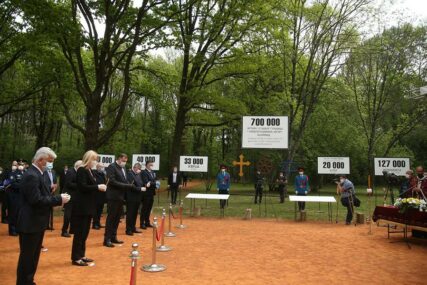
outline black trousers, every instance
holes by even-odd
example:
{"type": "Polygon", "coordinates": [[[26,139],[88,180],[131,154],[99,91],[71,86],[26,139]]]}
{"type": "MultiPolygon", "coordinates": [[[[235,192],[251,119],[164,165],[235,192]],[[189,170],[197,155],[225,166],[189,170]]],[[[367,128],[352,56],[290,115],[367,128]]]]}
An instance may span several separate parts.
{"type": "Polygon", "coordinates": [[[121,216],[123,212],[123,201],[117,200],[110,200],[108,201],[107,202],[107,213],[106,226],[105,231],[104,240],[109,240],[116,239],[117,237],[117,231],[120,221],[121,216]]]}
{"type": "Polygon", "coordinates": [[[150,216],[152,208],[154,201],[154,196],[152,195],[144,195],[142,199],[142,205],[140,213],[140,226],[142,227],[143,224],[147,225],[150,224],[150,216]]]}
{"type": "Polygon", "coordinates": [[[93,226],[99,226],[100,228],[101,224],[100,221],[101,217],[104,207],[104,203],[103,201],[101,202],[97,202],[96,207],[96,211],[94,216],[93,217],[93,226]]]}
{"type": "Polygon", "coordinates": [[[178,187],[179,189],[178,185],[172,185],[170,186],[171,196],[171,202],[172,204],[176,204],[177,197],[178,195],[178,187]]]}
{"type": "Polygon", "coordinates": [[[16,233],[16,224],[18,215],[19,193],[15,192],[9,192],[7,193],[8,205],[8,220],[9,234],[16,233]]]}
{"type": "Polygon", "coordinates": [[[259,196],[259,201],[261,204],[262,200],[263,192],[263,188],[261,187],[256,187],[255,190],[255,203],[257,203],[257,200],[259,196]]]}
{"type": "Polygon", "coordinates": [[[285,200],[285,186],[283,185],[279,185],[278,189],[279,191],[280,199],[280,203],[283,203],[285,200]]]}
{"type": "Polygon", "coordinates": [[[44,236],[44,231],[40,232],[34,233],[20,233],[19,236],[20,253],[18,262],[17,273],[17,285],[32,285],[37,268],[40,256],[41,249],[44,236]]]}
{"type": "MultiPolygon", "coordinates": [[[[305,204],[307,203],[303,202],[298,202],[298,207],[300,212],[301,211],[305,210],[305,204]]],[[[297,194],[297,196],[306,196],[306,194],[297,194]]]]}
{"type": "Polygon", "coordinates": [[[141,203],[140,201],[127,201],[126,204],[126,232],[132,232],[136,231],[136,222],[138,214],[138,210],[141,203]]]}
{"type": "Polygon", "coordinates": [[[7,221],[7,193],[4,191],[0,191],[0,195],[1,211],[1,222],[4,223],[7,221]]]}
{"type": "Polygon", "coordinates": [[[80,215],[72,217],[72,228],[74,233],[72,247],[71,260],[75,261],[79,260],[84,257],[85,257],[86,243],[89,234],[91,221],[92,217],[89,215],[80,215]]]}
{"type": "Polygon", "coordinates": [[[353,211],[354,209],[352,204],[350,200],[350,197],[344,197],[340,199],[342,200],[341,201],[342,205],[346,207],[347,208],[346,223],[351,223],[351,222],[353,218],[353,211]]]}
{"type": "Polygon", "coordinates": [[[63,206],[64,211],[63,224],[62,229],[62,233],[68,232],[70,224],[72,212],[72,204],[69,202],[63,206]]]}
{"type": "MultiPolygon", "coordinates": [[[[220,200],[220,207],[221,209],[225,208],[225,207],[227,200],[220,200]]],[[[220,189],[218,193],[221,194],[228,194],[228,191],[226,189],[222,190],[220,189]]]]}

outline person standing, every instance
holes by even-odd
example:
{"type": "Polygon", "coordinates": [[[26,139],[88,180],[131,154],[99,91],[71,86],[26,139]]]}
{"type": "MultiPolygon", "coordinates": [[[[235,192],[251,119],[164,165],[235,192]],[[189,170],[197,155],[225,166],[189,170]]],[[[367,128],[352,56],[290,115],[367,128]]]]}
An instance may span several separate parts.
{"type": "Polygon", "coordinates": [[[412,197],[415,190],[417,186],[417,179],[414,175],[412,170],[407,170],[405,174],[405,180],[403,181],[399,190],[399,197],[403,198],[406,197],[412,197]]]}
{"type": "MultiPolygon", "coordinates": [[[[73,196],[76,192],[77,188],[76,176],[77,170],[81,165],[83,161],[79,160],[75,162],[74,167],[73,169],[67,171],[67,173],[61,183],[65,184],[64,185],[63,190],[62,188],[61,193],[67,193],[73,196]]],[[[68,230],[70,225],[71,218],[72,212],[72,207],[73,202],[73,200],[63,206],[64,211],[63,224],[61,232],[61,236],[67,238],[71,237],[71,236],[68,230]]]]}
{"type": "MultiPolygon", "coordinates": [[[[220,167],[220,171],[217,176],[217,190],[219,194],[229,194],[230,184],[230,176],[228,172],[225,170],[227,169],[225,165],[221,165],[220,167]]],[[[226,202],[226,200],[220,200],[220,207],[221,209],[225,208],[226,202]]]]}
{"type": "Polygon", "coordinates": [[[150,215],[154,201],[154,197],[156,194],[156,174],[153,170],[153,161],[146,161],[146,169],[141,173],[142,179],[142,183],[146,190],[143,194],[142,201],[141,213],[140,218],[140,224],[142,229],[146,229],[148,227],[152,227],[150,220],[150,215]]]}
{"type": "Polygon", "coordinates": [[[172,173],[169,174],[168,179],[168,189],[170,189],[171,193],[171,203],[176,206],[176,202],[178,194],[179,189],[182,187],[181,182],[181,176],[178,172],[178,170],[177,166],[174,166],[172,170],[172,173]]]}
{"type": "Polygon", "coordinates": [[[65,204],[70,200],[70,196],[66,194],[52,196],[49,188],[47,188],[43,175],[47,162],[53,162],[57,156],[49,147],[42,147],[36,151],[33,159],[33,163],[23,177],[20,186],[20,207],[18,211],[18,215],[16,227],[19,235],[19,240],[20,252],[17,269],[17,285],[25,285],[34,284],[34,277],[36,273],[42,245],[45,230],[47,229],[49,222],[49,217],[50,211],[53,206],[59,206],[65,204]]]}
{"type": "Polygon", "coordinates": [[[107,174],[107,181],[106,183],[108,186],[106,194],[107,200],[107,215],[105,232],[103,245],[107,247],[114,247],[114,244],[121,244],[124,242],[117,239],[117,231],[122,213],[123,213],[124,197],[126,191],[134,189],[136,187],[128,181],[125,167],[128,159],[127,154],[120,154],[115,162],[109,165],[106,170],[107,174]]]}
{"type": "Polygon", "coordinates": [[[353,218],[355,195],[355,189],[353,184],[345,175],[341,175],[339,178],[339,182],[338,184],[337,191],[341,196],[341,204],[347,208],[346,222],[346,225],[350,225],[353,218]]]}
{"type": "Polygon", "coordinates": [[[5,192],[4,181],[6,180],[4,177],[3,169],[4,168],[0,167],[0,194],[1,212],[1,223],[7,224],[7,217],[6,219],[7,214],[6,207],[7,203],[6,199],[7,199],[5,192]]]}
{"type": "Polygon", "coordinates": [[[258,196],[259,198],[259,202],[261,205],[263,193],[263,188],[264,178],[261,173],[258,169],[255,178],[255,186],[254,184],[255,190],[255,199],[254,203],[257,204],[258,202],[258,196]]]}
{"type": "Polygon", "coordinates": [[[182,173],[183,187],[184,188],[188,187],[187,186],[188,180],[188,174],[184,172],[182,173]]]}
{"type": "Polygon", "coordinates": [[[106,192],[107,186],[104,184],[98,184],[93,173],[96,169],[98,155],[95,151],[89,150],[84,154],[81,166],[77,169],[76,178],[77,187],[73,204],[71,223],[71,228],[74,235],[73,239],[71,256],[72,264],[78,266],[86,266],[95,260],[86,257],[85,253],[86,249],[86,241],[89,234],[92,216],[94,215],[96,208],[96,191],[106,192]]]}
{"type": "Polygon", "coordinates": [[[141,175],[141,164],[136,162],[132,169],[128,173],[128,179],[135,187],[135,188],[128,190],[126,194],[126,234],[131,236],[135,233],[140,233],[142,232],[136,229],[136,222],[138,214],[138,210],[141,204],[142,196],[143,191],[145,191],[142,180],[141,175]]]}
{"type": "Polygon", "coordinates": [[[65,179],[67,174],[69,170],[68,165],[65,165],[62,171],[60,172],[59,177],[59,183],[60,193],[63,193],[63,190],[65,186],[65,181],[66,183],[65,179]]]}
{"type": "Polygon", "coordinates": [[[421,200],[422,199],[426,199],[427,195],[427,177],[424,172],[424,168],[422,166],[418,166],[417,168],[416,166],[416,177],[417,181],[416,182],[416,187],[414,192],[417,193],[421,200]]]}
{"type": "MultiPolygon", "coordinates": [[[[103,212],[104,206],[106,199],[106,192],[98,191],[96,194],[96,210],[92,223],[92,229],[98,230],[105,227],[101,225],[101,217],[103,212]]],[[[97,171],[94,172],[95,177],[98,184],[106,184],[106,173],[105,168],[103,163],[98,163],[97,166],[97,171]]]]}
{"type": "Polygon", "coordinates": [[[285,199],[285,195],[287,188],[286,190],[287,185],[287,181],[286,177],[285,177],[283,172],[281,172],[280,171],[279,176],[276,181],[277,185],[278,183],[278,187],[280,198],[280,203],[284,203],[285,199]]]}
{"type": "MultiPolygon", "coordinates": [[[[58,185],[57,183],[57,179],[55,171],[53,169],[53,163],[48,162],[46,167],[45,181],[45,182],[51,190],[51,194],[53,195],[56,191],[58,185]]],[[[54,230],[53,225],[53,208],[51,208],[50,221],[49,228],[47,229],[51,230],[54,230]]]]}
{"type": "MultiPolygon", "coordinates": [[[[306,196],[309,192],[310,191],[309,180],[308,176],[304,174],[304,168],[299,166],[298,170],[298,174],[295,178],[295,182],[294,183],[296,195],[301,196],[306,196]]],[[[305,202],[298,202],[298,206],[300,212],[305,210],[305,202]]]]}
{"type": "Polygon", "coordinates": [[[6,190],[8,201],[8,216],[9,236],[17,236],[16,229],[16,223],[19,206],[19,192],[20,184],[22,180],[24,173],[24,166],[22,162],[19,162],[16,170],[12,171],[9,178],[10,183],[6,190]]]}

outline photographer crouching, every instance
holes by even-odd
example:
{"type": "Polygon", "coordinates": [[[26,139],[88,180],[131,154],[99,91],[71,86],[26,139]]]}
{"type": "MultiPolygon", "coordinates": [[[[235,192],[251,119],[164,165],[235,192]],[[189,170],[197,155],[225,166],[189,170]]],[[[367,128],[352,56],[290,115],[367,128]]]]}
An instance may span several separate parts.
{"type": "Polygon", "coordinates": [[[354,210],[354,206],[359,207],[360,205],[360,200],[357,199],[355,195],[355,188],[353,183],[344,175],[340,175],[339,177],[339,181],[336,181],[337,187],[337,194],[342,196],[341,197],[341,204],[347,208],[346,223],[346,225],[350,225],[352,221],[353,217],[354,210]]]}

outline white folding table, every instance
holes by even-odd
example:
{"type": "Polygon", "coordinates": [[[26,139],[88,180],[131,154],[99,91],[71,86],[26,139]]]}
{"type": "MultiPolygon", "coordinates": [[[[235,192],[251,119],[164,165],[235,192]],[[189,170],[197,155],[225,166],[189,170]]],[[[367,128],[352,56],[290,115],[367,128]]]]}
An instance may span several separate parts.
{"type": "Polygon", "coordinates": [[[295,202],[295,221],[297,218],[297,203],[300,202],[319,202],[328,203],[328,217],[330,222],[332,222],[332,208],[331,203],[336,203],[336,201],[335,197],[331,196],[304,196],[290,195],[289,198],[290,201],[295,202]]]}
{"type": "MultiPolygon", "coordinates": [[[[190,215],[192,215],[193,211],[194,206],[195,208],[196,199],[200,199],[217,200],[228,200],[230,196],[229,194],[210,194],[195,193],[191,193],[187,194],[185,198],[191,199],[190,200],[190,215]]],[[[224,208],[220,208],[220,214],[223,218],[224,216],[224,208]]]]}

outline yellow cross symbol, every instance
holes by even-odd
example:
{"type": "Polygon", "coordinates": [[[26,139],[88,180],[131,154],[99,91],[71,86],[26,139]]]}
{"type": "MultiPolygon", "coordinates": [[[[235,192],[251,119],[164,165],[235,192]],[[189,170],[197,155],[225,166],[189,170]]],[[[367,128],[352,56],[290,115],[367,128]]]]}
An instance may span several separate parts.
{"type": "Polygon", "coordinates": [[[232,162],[233,166],[239,166],[240,170],[239,172],[239,176],[242,177],[244,175],[243,170],[243,166],[249,166],[250,164],[250,162],[248,161],[244,162],[243,159],[244,161],[244,155],[242,154],[239,155],[240,161],[234,161],[232,162]]]}

